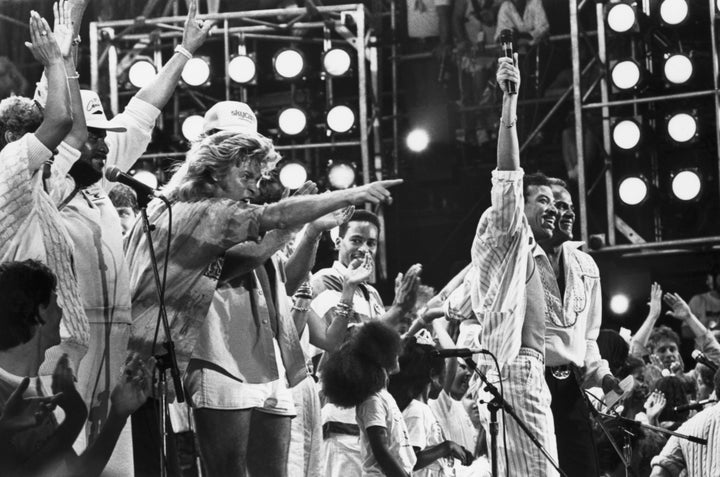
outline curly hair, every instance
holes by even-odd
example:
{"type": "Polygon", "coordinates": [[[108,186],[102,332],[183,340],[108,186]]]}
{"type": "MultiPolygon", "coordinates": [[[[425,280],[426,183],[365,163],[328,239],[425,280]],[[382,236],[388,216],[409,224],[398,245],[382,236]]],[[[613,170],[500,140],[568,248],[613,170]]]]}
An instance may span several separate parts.
{"type": "Polygon", "coordinates": [[[259,134],[245,133],[241,134],[223,131],[209,136],[194,144],[189,152],[185,161],[176,171],[164,189],[164,192],[169,199],[188,202],[209,198],[216,197],[222,188],[222,178],[226,176],[232,167],[238,167],[247,162],[252,162],[259,165],[264,173],[271,169],[280,157],[274,148],[271,140],[259,134]]]}
{"type": "Polygon", "coordinates": [[[7,145],[7,141],[5,137],[6,132],[10,132],[19,137],[27,133],[36,131],[39,127],[43,120],[43,113],[32,99],[20,96],[11,96],[0,101],[0,150],[7,145]]]}
{"type": "Polygon", "coordinates": [[[35,260],[27,260],[20,262],[7,262],[0,264],[0,326],[3,331],[0,335],[0,350],[7,350],[27,342],[34,336],[37,326],[43,323],[39,315],[39,307],[49,305],[52,293],[56,288],[56,278],[52,271],[45,265],[35,260]]]}
{"type": "Polygon", "coordinates": [[[427,344],[418,344],[414,336],[405,340],[402,353],[399,358],[400,372],[391,376],[388,385],[388,390],[395,400],[400,410],[404,410],[410,403],[416,397],[426,389],[427,385],[431,383],[433,376],[439,375],[444,367],[444,361],[431,358],[431,352],[436,348],[427,344]]]}
{"type": "Polygon", "coordinates": [[[674,407],[688,404],[688,399],[682,382],[677,376],[669,376],[659,379],[655,384],[654,389],[662,392],[665,396],[667,403],[665,407],[658,417],[658,421],[676,421],[678,425],[688,419],[689,411],[677,412],[673,410],[674,407]]]}
{"type": "Polygon", "coordinates": [[[108,197],[115,208],[126,207],[130,208],[137,213],[139,209],[138,205],[137,196],[134,190],[125,184],[116,184],[108,193],[108,197]]]}
{"type": "Polygon", "coordinates": [[[680,339],[678,334],[673,330],[669,327],[665,325],[661,325],[654,328],[650,335],[648,339],[648,345],[653,352],[658,343],[665,340],[674,342],[678,347],[680,344],[680,339]]]}
{"type": "Polygon", "coordinates": [[[372,395],[385,387],[387,376],[387,371],[394,367],[400,350],[400,338],[398,332],[379,321],[372,321],[361,326],[338,350],[330,354],[321,374],[322,388],[325,395],[329,401],[340,407],[353,407],[360,404],[372,395]]]}

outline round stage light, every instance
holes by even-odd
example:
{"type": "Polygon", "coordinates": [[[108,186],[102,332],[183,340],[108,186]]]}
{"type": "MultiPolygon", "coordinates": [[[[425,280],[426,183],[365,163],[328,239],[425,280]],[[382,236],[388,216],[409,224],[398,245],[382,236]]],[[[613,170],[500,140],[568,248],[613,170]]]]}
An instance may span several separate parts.
{"type": "Polygon", "coordinates": [[[307,117],[304,111],[295,107],[285,108],[279,115],[278,120],[278,125],[282,133],[289,136],[297,135],[303,132],[307,125],[307,117]]]}
{"type": "Polygon", "coordinates": [[[331,165],[328,171],[328,179],[332,187],[336,189],[346,189],[353,185],[355,181],[355,171],[353,167],[344,163],[337,163],[331,165]]]}
{"type": "Polygon", "coordinates": [[[624,33],[630,30],[635,25],[636,19],[636,14],[634,9],[628,4],[622,2],[611,7],[608,12],[607,19],[608,26],[616,33],[624,33]]]}
{"type": "Polygon", "coordinates": [[[637,205],[641,203],[646,199],[648,192],[648,187],[646,181],[639,177],[629,177],[621,180],[618,190],[619,197],[622,202],[628,205],[637,205]]]}
{"type": "Polygon", "coordinates": [[[198,57],[192,57],[186,64],[181,75],[182,79],[187,85],[195,87],[204,85],[209,81],[210,75],[210,66],[208,61],[206,58],[198,57]]]}
{"type": "Polygon", "coordinates": [[[279,174],[279,179],[282,185],[287,188],[292,190],[296,190],[306,182],[307,178],[307,172],[305,168],[301,163],[291,162],[282,167],[279,174]]]}
{"type": "Polygon", "coordinates": [[[150,187],[154,190],[158,189],[159,182],[157,176],[151,172],[146,170],[140,169],[135,172],[132,176],[137,180],[142,183],[150,187]]]}
{"type": "Polygon", "coordinates": [[[351,130],[355,123],[355,115],[352,109],[344,105],[338,105],[329,110],[326,116],[326,122],[330,130],[336,133],[345,133],[351,130]]]}
{"type": "Polygon", "coordinates": [[[697,121],[693,116],[687,113],[678,113],[669,118],[667,125],[667,132],[672,139],[677,142],[682,143],[690,141],[697,134],[697,121]]]}
{"type": "Polygon", "coordinates": [[[690,201],[696,199],[700,194],[702,187],[702,182],[697,172],[690,170],[685,170],[677,173],[672,180],[672,191],[676,198],[683,201],[690,201]]]}
{"type": "Polygon", "coordinates": [[[204,122],[204,117],[199,115],[193,115],[187,117],[183,122],[181,128],[183,136],[189,141],[193,142],[198,140],[203,133],[204,122]]]}
{"type": "Polygon", "coordinates": [[[678,53],[679,54],[673,54],[667,57],[664,64],[664,74],[666,79],[671,83],[679,85],[687,82],[691,77],[693,73],[693,64],[689,57],[686,55],[678,53]]]}
{"type": "Polygon", "coordinates": [[[273,60],[273,67],[278,76],[285,79],[294,79],[301,75],[304,69],[305,65],[304,57],[300,51],[295,49],[283,49],[276,54],[273,60]]]}
{"type": "Polygon", "coordinates": [[[683,22],[688,17],[689,9],[688,4],[686,0],[663,0],[660,5],[660,16],[663,21],[664,22],[669,25],[677,25],[683,22]]]}
{"type": "Polygon", "coordinates": [[[329,75],[334,77],[343,76],[349,72],[351,64],[351,56],[347,50],[339,48],[332,48],[324,53],[322,60],[324,70],[329,75]]]}
{"type": "Polygon", "coordinates": [[[641,133],[639,125],[634,120],[620,120],[614,127],[612,133],[613,142],[620,148],[626,150],[632,149],[638,145],[641,137],[641,133]]]}
{"type": "Polygon", "coordinates": [[[408,134],[406,141],[407,146],[411,151],[416,152],[420,152],[426,149],[430,142],[430,138],[427,132],[423,129],[415,129],[408,134]]]}
{"type": "Polygon", "coordinates": [[[136,88],[142,88],[151,83],[157,74],[157,71],[154,64],[148,59],[143,58],[135,61],[130,67],[128,71],[128,81],[136,88]]]}
{"type": "Polygon", "coordinates": [[[637,86],[640,80],[641,73],[639,65],[634,60],[624,60],[615,64],[611,71],[611,78],[614,85],[621,90],[628,90],[637,86]]]}
{"type": "Polygon", "coordinates": [[[256,76],[256,64],[253,58],[247,55],[238,55],[233,57],[228,64],[228,74],[231,80],[240,84],[246,84],[252,82],[256,76]]]}
{"type": "Polygon", "coordinates": [[[610,303],[610,307],[612,312],[618,315],[624,314],[628,311],[630,302],[628,297],[623,294],[617,294],[611,297],[610,303]]]}

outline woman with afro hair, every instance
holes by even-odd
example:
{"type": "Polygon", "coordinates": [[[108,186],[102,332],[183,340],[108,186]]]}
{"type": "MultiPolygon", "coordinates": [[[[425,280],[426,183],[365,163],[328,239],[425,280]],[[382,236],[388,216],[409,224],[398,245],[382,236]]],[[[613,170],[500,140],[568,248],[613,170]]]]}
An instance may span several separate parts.
{"type": "Polygon", "coordinates": [[[356,407],[356,417],[360,432],[360,441],[363,476],[409,477],[417,460],[408,438],[408,432],[401,413],[395,401],[386,388],[389,375],[399,371],[398,357],[401,347],[399,334],[393,329],[379,321],[372,321],[356,328],[351,338],[329,357],[321,377],[324,394],[330,402],[340,407],[356,407]]]}

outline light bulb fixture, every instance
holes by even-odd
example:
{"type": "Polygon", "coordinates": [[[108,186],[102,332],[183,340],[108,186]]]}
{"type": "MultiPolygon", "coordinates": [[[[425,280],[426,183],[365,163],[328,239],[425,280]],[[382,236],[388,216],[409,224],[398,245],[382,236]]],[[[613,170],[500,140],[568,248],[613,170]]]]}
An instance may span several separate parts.
{"type": "Polygon", "coordinates": [[[685,169],[677,171],[672,175],[671,182],[671,187],[674,197],[681,201],[687,202],[695,200],[699,198],[702,190],[702,182],[698,171],[693,169],[685,169]]]}
{"type": "Polygon", "coordinates": [[[330,76],[335,77],[339,77],[348,75],[350,71],[352,61],[350,53],[346,49],[340,48],[331,48],[323,53],[322,62],[324,71],[330,76]]]}
{"type": "Polygon", "coordinates": [[[253,83],[256,78],[257,72],[256,61],[255,63],[254,55],[239,54],[233,56],[227,65],[228,75],[232,81],[238,84],[248,84],[253,83]]]}
{"type": "Polygon", "coordinates": [[[627,151],[635,149],[641,141],[641,129],[637,121],[633,119],[622,119],[615,123],[612,129],[612,139],[614,144],[619,148],[627,151]]]}
{"type": "Polygon", "coordinates": [[[208,86],[210,83],[210,58],[205,56],[197,56],[199,57],[194,57],[187,61],[181,75],[182,81],[189,86],[198,87],[208,86]]]}
{"type": "Polygon", "coordinates": [[[638,205],[642,203],[647,199],[649,188],[646,180],[641,176],[630,176],[621,180],[618,187],[618,194],[620,199],[624,204],[632,206],[638,205]]]}
{"type": "Polygon", "coordinates": [[[670,85],[681,85],[687,83],[692,77],[694,70],[693,63],[690,57],[682,53],[674,53],[670,54],[666,54],[663,67],[664,78],[670,85]]]}
{"type": "Polygon", "coordinates": [[[191,142],[197,141],[203,133],[203,129],[205,121],[203,116],[199,115],[191,115],[186,118],[182,123],[181,128],[182,134],[185,139],[191,142]]]}
{"type": "Polygon", "coordinates": [[[299,78],[305,70],[305,61],[304,56],[300,50],[293,48],[286,48],[278,51],[273,58],[273,68],[277,77],[284,80],[294,80],[299,78]]]}
{"type": "Polygon", "coordinates": [[[430,141],[430,137],[428,133],[425,129],[418,128],[413,130],[407,135],[406,140],[406,144],[409,149],[414,152],[421,152],[427,148],[430,141]]]}
{"type": "Polygon", "coordinates": [[[157,75],[157,70],[154,64],[150,58],[141,56],[135,58],[128,70],[128,80],[133,87],[140,89],[151,83],[157,75]]]}
{"type": "Polygon", "coordinates": [[[297,107],[288,107],[279,112],[278,119],[278,127],[283,134],[287,136],[298,136],[306,130],[308,122],[306,112],[297,107]]]}
{"type": "Polygon", "coordinates": [[[659,5],[659,14],[663,23],[670,26],[678,25],[684,22],[689,16],[689,6],[687,0],[662,0],[659,5]]]}
{"type": "Polygon", "coordinates": [[[326,123],[329,130],[337,134],[342,134],[350,132],[353,128],[355,126],[356,118],[354,111],[347,105],[336,105],[329,110],[326,115],[326,123]]]}
{"type": "Polygon", "coordinates": [[[346,189],[352,186],[355,182],[356,173],[353,165],[343,162],[335,162],[331,160],[328,163],[328,180],[331,186],[335,189],[346,189]]]}
{"type": "Polygon", "coordinates": [[[298,162],[287,162],[281,169],[279,173],[279,179],[282,185],[288,189],[295,190],[302,186],[307,181],[307,171],[303,165],[298,162]]]}
{"type": "Polygon", "coordinates": [[[698,123],[697,118],[692,112],[679,112],[667,117],[666,128],[667,126],[667,132],[670,138],[677,143],[687,143],[695,139],[698,133],[698,123]]]}
{"type": "Polygon", "coordinates": [[[637,9],[631,4],[622,2],[611,4],[606,8],[606,20],[609,28],[616,33],[622,34],[637,28],[637,9]]]}
{"type": "Polygon", "coordinates": [[[622,91],[627,91],[638,87],[642,78],[642,71],[639,63],[632,59],[625,59],[620,61],[619,61],[612,66],[610,74],[612,83],[616,88],[622,91]]]}

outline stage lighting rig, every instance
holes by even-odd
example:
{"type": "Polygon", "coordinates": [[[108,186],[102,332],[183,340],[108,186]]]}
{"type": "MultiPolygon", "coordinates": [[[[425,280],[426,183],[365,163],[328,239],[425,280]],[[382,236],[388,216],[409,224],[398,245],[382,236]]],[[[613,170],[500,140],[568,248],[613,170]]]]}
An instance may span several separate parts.
{"type": "Polygon", "coordinates": [[[343,162],[335,162],[331,160],[328,163],[328,180],[331,186],[335,189],[346,189],[352,186],[355,182],[356,173],[354,165],[343,162]]]}
{"type": "Polygon", "coordinates": [[[613,143],[619,148],[626,151],[634,150],[640,142],[642,136],[640,124],[636,119],[621,119],[614,124],[612,130],[612,135],[613,143]]]}
{"type": "Polygon", "coordinates": [[[293,48],[286,48],[278,51],[273,58],[273,68],[277,77],[283,80],[295,80],[301,77],[305,70],[305,59],[303,54],[300,50],[293,48]]]}
{"type": "Polygon", "coordinates": [[[307,131],[308,120],[305,111],[298,107],[293,106],[281,110],[278,116],[278,126],[281,133],[287,136],[297,136],[307,131]]]}
{"type": "Polygon", "coordinates": [[[143,56],[137,56],[128,70],[128,80],[133,87],[140,89],[152,82],[157,74],[157,70],[154,64],[150,58],[143,56]]]}
{"type": "Polygon", "coordinates": [[[637,176],[628,176],[621,180],[618,187],[618,195],[620,199],[624,204],[632,206],[638,205],[644,202],[647,198],[649,189],[647,180],[643,177],[639,175],[637,176]]]}
{"type": "Polygon", "coordinates": [[[182,123],[181,128],[182,134],[185,139],[191,142],[197,141],[203,133],[204,117],[200,115],[191,115],[186,118],[182,123]]]}
{"type": "Polygon", "coordinates": [[[640,65],[636,60],[627,58],[616,62],[612,67],[610,71],[611,82],[615,88],[621,91],[629,91],[638,88],[643,78],[643,70],[640,65]]]}
{"type": "Polygon", "coordinates": [[[659,5],[659,15],[663,23],[670,26],[675,26],[684,22],[689,17],[689,6],[687,0],[662,0],[659,5]]]}
{"type": "Polygon", "coordinates": [[[692,78],[694,71],[694,66],[690,56],[682,53],[666,53],[663,68],[664,77],[667,83],[673,85],[681,85],[686,83],[692,78]]]}
{"type": "Polygon", "coordinates": [[[347,76],[350,72],[352,59],[350,54],[346,49],[340,48],[331,48],[323,53],[322,61],[323,69],[330,77],[338,77],[347,76]]]}
{"type": "Polygon", "coordinates": [[[671,187],[674,197],[682,201],[687,202],[696,200],[699,198],[702,191],[702,182],[699,174],[696,169],[685,169],[674,172],[671,181],[671,187]]]}
{"type": "Polygon", "coordinates": [[[257,75],[257,65],[253,54],[237,54],[232,57],[227,66],[228,70],[228,75],[233,82],[243,85],[254,83],[257,75]]]}
{"type": "Polygon", "coordinates": [[[611,31],[620,34],[638,30],[638,12],[636,7],[634,4],[623,2],[617,2],[615,3],[611,3],[606,6],[606,22],[611,31]]]}
{"type": "Polygon", "coordinates": [[[670,138],[677,143],[683,144],[688,143],[697,138],[698,132],[698,122],[696,114],[689,112],[680,112],[667,116],[666,123],[667,132],[670,138]]]}
{"type": "Polygon", "coordinates": [[[202,87],[210,85],[210,58],[205,56],[197,56],[188,60],[182,72],[181,77],[184,82],[189,86],[196,87],[202,87]]]}
{"type": "Polygon", "coordinates": [[[329,110],[326,115],[326,122],[328,129],[328,131],[337,134],[344,134],[349,132],[354,128],[356,121],[355,113],[348,105],[336,105],[329,110]]]}
{"type": "Polygon", "coordinates": [[[279,173],[279,179],[282,185],[288,189],[295,190],[302,186],[306,181],[308,176],[306,168],[299,162],[292,161],[285,164],[281,169],[279,173]]]}

